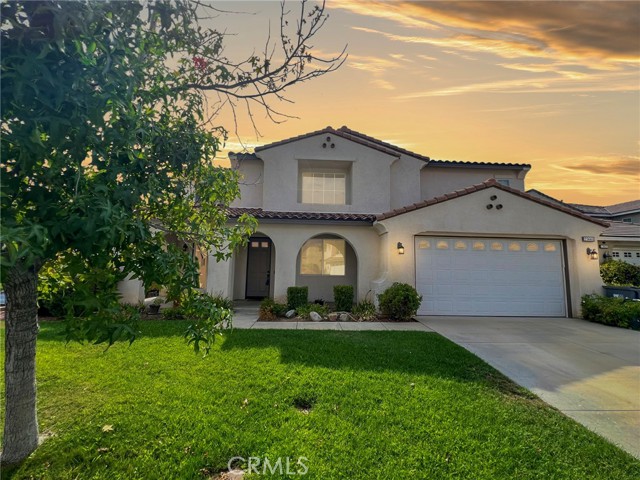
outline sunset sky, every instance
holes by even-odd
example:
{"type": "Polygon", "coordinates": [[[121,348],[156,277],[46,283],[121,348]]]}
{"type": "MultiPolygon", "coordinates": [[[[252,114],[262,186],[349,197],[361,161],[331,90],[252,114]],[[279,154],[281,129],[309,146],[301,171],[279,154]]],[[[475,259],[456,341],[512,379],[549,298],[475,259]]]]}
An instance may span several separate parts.
{"type": "MultiPolygon", "coordinates": [[[[368,2],[341,0],[327,3],[328,21],[313,43],[316,54],[331,56],[347,46],[348,59],[338,71],[288,90],[287,97],[295,103],[274,105],[284,113],[298,117],[276,126],[259,110],[253,110],[261,137],[257,137],[248,118],[239,111],[237,135],[229,111],[218,120],[231,131],[226,150],[238,151],[326,127],[348,127],[435,159],[532,163],[526,187],[538,189],[563,201],[604,205],[640,198],[640,2],[368,2]]],[[[239,13],[221,13],[206,24],[228,33],[227,55],[235,58],[263,48],[270,27],[273,36],[279,26],[280,4],[269,2],[215,2],[215,7],[239,13]]],[[[287,6],[295,14],[300,4],[288,1],[287,6]]]]}

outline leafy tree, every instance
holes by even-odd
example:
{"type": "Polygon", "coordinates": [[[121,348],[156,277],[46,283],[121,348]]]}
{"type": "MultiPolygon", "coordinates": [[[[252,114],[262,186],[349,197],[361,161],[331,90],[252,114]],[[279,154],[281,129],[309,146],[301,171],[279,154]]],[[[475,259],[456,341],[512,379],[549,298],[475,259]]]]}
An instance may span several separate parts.
{"type": "MultiPolygon", "coordinates": [[[[225,209],[238,194],[237,172],[213,166],[212,160],[226,131],[212,124],[206,91],[234,107],[239,101],[261,106],[272,116],[277,114],[268,103],[270,97],[281,99],[285,88],[337,69],[344,60],[343,54],[318,65],[308,43],[327,19],[322,5],[308,11],[303,1],[298,19],[289,26],[284,10],[279,38],[260,55],[252,54],[244,61],[234,62],[224,56],[224,34],[197,25],[205,4],[183,0],[84,2],[50,1],[3,2],[2,7],[2,67],[1,132],[2,283],[7,296],[5,381],[6,391],[3,463],[19,462],[36,448],[38,439],[35,372],[36,337],[38,332],[36,291],[38,272],[44,263],[62,255],[75,270],[86,268],[157,278],[169,267],[184,261],[178,249],[165,249],[165,235],[170,233],[223,259],[252,232],[256,221],[246,216],[231,224],[225,209]]],[[[136,331],[118,324],[119,316],[92,315],[100,324],[79,329],[91,339],[111,343],[121,338],[132,340],[136,331]]],[[[90,311],[109,312],[114,298],[98,298],[90,311]]],[[[85,301],[94,298],[86,291],[85,301]]]]}

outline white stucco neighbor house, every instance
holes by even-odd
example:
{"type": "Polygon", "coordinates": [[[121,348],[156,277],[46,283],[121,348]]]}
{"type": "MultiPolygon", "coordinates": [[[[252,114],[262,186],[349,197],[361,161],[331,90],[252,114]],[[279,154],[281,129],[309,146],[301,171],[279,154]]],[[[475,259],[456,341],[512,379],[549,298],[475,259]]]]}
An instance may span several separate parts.
{"type": "Polygon", "coordinates": [[[611,259],[625,262],[636,265],[640,265],[640,199],[606,206],[597,206],[564,202],[556,199],[537,190],[531,188],[527,193],[562,206],[576,209],[580,213],[609,222],[609,227],[600,234],[598,241],[599,255],[601,263],[611,259]]]}
{"type": "Polygon", "coordinates": [[[289,286],[308,286],[310,300],[333,301],[333,285],[353,284],[358,300],[373,299],[394,282],[409,282],[423,297],[419,315],[529,316],[578,316],[581,295],[602,292],[598,261],[591,252],[598,249],[597,239],[609,224],[568,207],[524,193],[528,164],[470,162],[435,160],[346,128],[327,128],[255,148],[254,153],[230,154],[231,163],[242,175],[241,198],[232,204],[229,221],[248,211],[258,219],[259,227],[246,246],[235,250],[228,261],[216,262],[212,254],[203,263],[203,289],[237,299],[272,297],[283,300],[289,286]]]}

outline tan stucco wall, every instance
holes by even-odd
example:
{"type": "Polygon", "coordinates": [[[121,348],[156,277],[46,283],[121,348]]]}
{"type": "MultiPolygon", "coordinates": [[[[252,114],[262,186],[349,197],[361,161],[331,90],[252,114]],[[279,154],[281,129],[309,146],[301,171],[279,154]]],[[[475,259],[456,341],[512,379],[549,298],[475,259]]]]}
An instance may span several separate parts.
{"type": "Polygon", "coordinates": [[[510,183],[509,187],[524,191],[524,177],[527,172],[518,171],[511,169],[501,169],[442,167],[429,166],[422,168],[420,175],[420,184],[421,198],[424,200],[430,199],[468,187],[472,185],[479,184],[489,179],[509,179],[510,183]]]}
{"type": "Polygon", "coordinates": [[[244,159],[240,161],[232,160],[232,168],[237,169],[241,177],[239,183],[240,193],[240,197],[230,204],[233,207],[242,207],[261,208],[263,204],[264,170],[264,164],[262,160],[258,159],[244,159]]]}
{"type": "MultiPolygon", "coordinates": [[[[272,294],[275,298],[285,299],[287,287],[296,285],[296,266],[298,254],[304,242],[310,238],[323,234],[331,234],[343,238],[349,242],[353,248],[357,259],[357,287],[356,292],[357,300],[363,299],[372,287],[372,281],[377,277],[379,268],[379,237],[375,230],[369,226],[329,225],[307,224],[260,223],[259,228],[260,233],[269,237],[273,243],[275,250],[275,260],[273,265],[272,286],[273,290],[272,294]]],[[[244,282],[240,279],[235,279],[236,272],[241,272],[242,268],[234,269],[232,264],[234,260],[240,262],[243,257],[238,257],[231,261],[216,263],[210,257],[208,291],[212,292],[219,292],[226,296],[237,298],[244,298],[244,282]]]]}
{"type": "Polygon", "coordinates": [[[597,238],[604,228],[592,223],[560,212],[496,188],[484,190],[381,221],[375,226],[381,231],[381,263],[384,269],[376,288],[381,291],[394,281],[398,281],[415,284],[414,236],[418,234],[530,238],[549,238],[565,240],[566,244],[572,314],[577,317],[580,312],[580,297],[585,294],[602,292],[598,261],[590,259],[586,254],[586,247],[595,248],[597,243],[582,243],[581,236],[592,236],[597,238]],[[402,242],[405,248],[405,255],[399,255],[396,248],[397,242],[402,242]],[[503,204],[502,210],[485,208],[488,203],[503,204]],[[492,195],[499,197],[494,201],[489,200],[492,195]]]}
{"type": "MultiPolygon", "coordinates": [[[[369,213],[381,213],[390,209],[390,167],[395,157],[330,134],[322,134],[257,152],[264,161],[263,209],[274,211],[303,211],[369,213]],[[351,203],[347,205],[326,205],[304,204],[298,202],[298,161],[329,162],[345,162],[351,166],[350,183],[351,203]],[[329,144],[326,148],[321,147],[323,143],[329,144]],[[330,142],[326,141],[327,136],[331,138],[330,142]],[[330,148],[332,142],[336,147],[330,148]]],[[[256,206],[242,200],[239,206],[250,207],[256,206]]]]}

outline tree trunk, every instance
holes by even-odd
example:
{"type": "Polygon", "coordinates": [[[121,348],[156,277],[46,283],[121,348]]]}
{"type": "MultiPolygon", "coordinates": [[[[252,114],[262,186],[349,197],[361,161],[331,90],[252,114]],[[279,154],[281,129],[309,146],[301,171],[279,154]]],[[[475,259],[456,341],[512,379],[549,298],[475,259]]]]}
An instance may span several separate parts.
{"type": "Polygon", "coordinates": [[[6,465],[17,463],[24,459],[38,447],[38,428],[36,406],[36,378],[35,374],[36,340],[38,332],[37,303],[37,268],[26,269],[20,265],[13,267],[4,285],[7,300],[5,342],[5,418],[3,448],[1,462],[6,465]]]}

